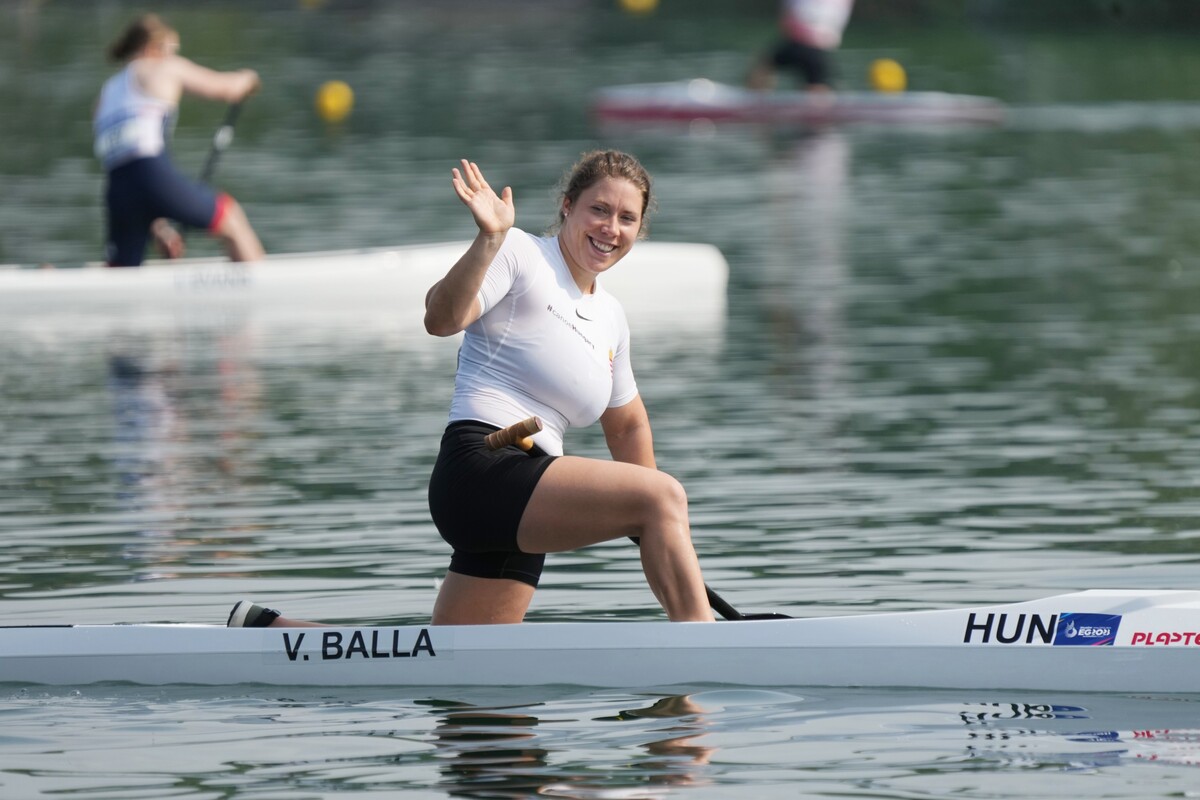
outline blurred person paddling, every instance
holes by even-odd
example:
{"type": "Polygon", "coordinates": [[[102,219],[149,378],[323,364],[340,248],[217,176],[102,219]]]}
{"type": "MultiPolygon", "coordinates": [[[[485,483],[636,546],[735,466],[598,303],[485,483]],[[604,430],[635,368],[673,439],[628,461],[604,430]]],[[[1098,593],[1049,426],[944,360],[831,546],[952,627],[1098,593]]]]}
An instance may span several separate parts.
{"type": "Polygon", "coordinates": [[[851,14],[854,0],[784,0],[780,24],[784,37],[756,63],[747,80],[748,88],[763,90],[775,88],[777,70],[784,69],[792,71],[803,80],[809,91],[830,91],[833,86],[830,54],[840,46],[843,33],[851,14]]]}
{"type": "Polygon", "coordinates": [[[147,14],[132,22],[109,48],[109,56],[125,66],[104,83],[93,117],[95,152],[107,174],[105,197],[107,216],[106,262],[111,266],[140,266],[146,245],[151,236],[165,256],[176,258],[183,254],[183,239],[168,221],[206,230],[222,240],[232,261],[255,261],[264,257],[263,249],[241,206],[230,196],[180,174],[167,154],[167,142],[176,120],[178,104],[183,93],[232,104],[241,102],[261,86],[257,72],[247,69],[219,73],[179,56],[180,35],[154,14],[147,14]]]}

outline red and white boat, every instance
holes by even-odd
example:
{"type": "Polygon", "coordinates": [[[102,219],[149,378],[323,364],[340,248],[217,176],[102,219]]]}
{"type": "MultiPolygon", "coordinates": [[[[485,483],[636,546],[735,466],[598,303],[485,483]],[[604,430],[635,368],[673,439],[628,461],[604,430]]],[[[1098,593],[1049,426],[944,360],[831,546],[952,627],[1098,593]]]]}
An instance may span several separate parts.
{"type": "Polygon", "coordinates": [[[595,93],[592,110],[600,123],[740,123],[806,126],[858,124],[921,125],[996,125],[1004,120],[1005,106],[993,98],[928,91],[887,93],[854,91],[819,93],[792,90],[758,91],[699,78],[685,81],[626,85],[606,88],[595,93]]]}

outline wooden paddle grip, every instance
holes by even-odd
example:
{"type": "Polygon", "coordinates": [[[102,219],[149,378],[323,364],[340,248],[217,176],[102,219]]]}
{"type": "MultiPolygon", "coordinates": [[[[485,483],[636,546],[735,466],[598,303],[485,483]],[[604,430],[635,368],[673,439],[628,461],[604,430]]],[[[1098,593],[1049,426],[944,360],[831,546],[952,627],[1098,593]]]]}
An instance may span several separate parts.
{"type": "Polygon", "coordinates": [[[528,452],[533,446],[533,441],[531,437],[543,429],[543,424],[540,418],[536,416],[533,416],[487,435],[484,441],[489,450],[496,450],[509,445],[515,445],[528,452]]]}

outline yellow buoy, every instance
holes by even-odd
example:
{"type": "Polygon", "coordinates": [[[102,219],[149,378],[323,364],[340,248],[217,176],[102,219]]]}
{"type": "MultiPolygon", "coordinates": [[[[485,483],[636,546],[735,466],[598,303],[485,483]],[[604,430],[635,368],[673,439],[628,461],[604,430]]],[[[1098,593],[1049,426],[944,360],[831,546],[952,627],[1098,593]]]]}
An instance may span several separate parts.
{"type": "Polygon", "coordinates": [[[648,14],[654,12],[657,8],[659,4],[659,0],[618,0],[618,4],[623,11],[632,14],[648,14]]]}
{"type": "Polygon", "coordinates": [[[904,68],[895,60],[884,58],[872,62],[869,69],[869,77],[872,87],[879,92],[904,92],[908,83],[904,68]]]}
{"type": "Polygon", "coordinates": [[[324,121],[331,123],[341,122],[350,114],[354,103],[354,93],[350,86],[341,80],[332,80],[324,83],[319,87],[315,97],[315,107],[318,114],[324,121]]]}

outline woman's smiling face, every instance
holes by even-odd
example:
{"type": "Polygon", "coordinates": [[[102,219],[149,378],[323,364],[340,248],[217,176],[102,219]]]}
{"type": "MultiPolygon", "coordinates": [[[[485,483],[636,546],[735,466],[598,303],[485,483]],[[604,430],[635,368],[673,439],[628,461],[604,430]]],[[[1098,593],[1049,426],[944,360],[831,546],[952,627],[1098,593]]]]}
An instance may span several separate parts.
{"type": "Polygon", "coordinates": [[[629,252],[641,231],[644,200],[641,190],[632,182],[624,178],[604,177],[580,193],[575,203],[564,203],[564,216],[559,235],[559,243],[565,259],[577,283],[583,291],[590,292],[596,276],[610,268],[629,252]]]}

